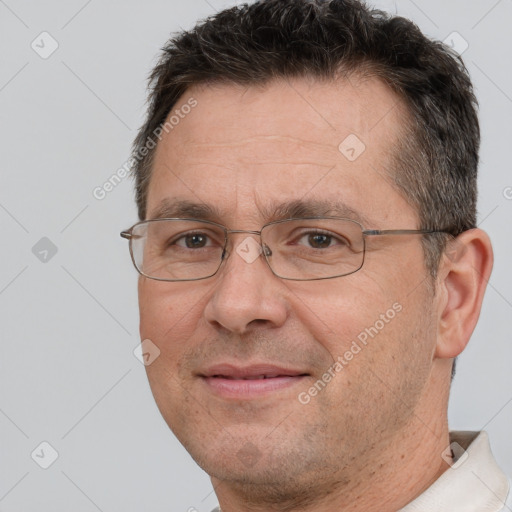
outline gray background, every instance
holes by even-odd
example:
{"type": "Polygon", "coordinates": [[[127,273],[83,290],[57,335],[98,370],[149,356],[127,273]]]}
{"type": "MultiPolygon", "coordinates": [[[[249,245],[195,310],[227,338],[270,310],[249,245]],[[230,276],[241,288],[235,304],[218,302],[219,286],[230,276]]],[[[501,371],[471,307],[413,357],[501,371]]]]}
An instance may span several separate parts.
{"type": "MultiPolygon", "coordinates": [[[[131,179],[125,179],[101,201],[93,198],[93,188],[100,186],[127,161],[131,141],[144,116],[145,80],[159,50],[172,32],[233,3],[214,0],[162,1],[74,0],[70,1],[0,0],[0,68],[1,156],[0,218],[2,238],[2,257],[0,271],[1,350],[0,363],[0,422],[2,449],[0,460],[0,511],[186,511],[191,507],[208,512],[216,503],[208,477],[193,462],[171,434],[155,406],[142,365],[132,353],[139,340],[135,273],[128,256],[127,244],[117,233],[136,221],[131,179]],[[53,43],[40,33],[47,30],[60,46],[45,60],[31,48],[32,40],[47,52],[53,43]],[[38,446],[46,440],[60,455],[47,470],[37,465],[51,462],[51,449],[38,446]]],[[[508,474],[512,474],[512,390],[511,359],[512,273],[510,269],[512,201],[512,177],[510,161],[512,104],[511,50],[512,0],[451,1],[402,0],[376,2],[377,6],[413,19],[429,35],[443,40],[455,30],[470,44],[464,55],[480,100],[483,137],[480,182],[479,221],[495,243],[496,263],[480,321],[470,345],[460,359],[450,405],[451,429],[487,429],[498,461],[508,474]]]]}

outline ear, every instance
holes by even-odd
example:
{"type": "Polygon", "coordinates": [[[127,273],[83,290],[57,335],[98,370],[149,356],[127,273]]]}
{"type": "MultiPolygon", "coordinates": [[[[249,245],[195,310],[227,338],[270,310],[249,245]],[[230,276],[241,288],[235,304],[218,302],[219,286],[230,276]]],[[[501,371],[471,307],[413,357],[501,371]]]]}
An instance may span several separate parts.
{"type": "Polygon", "coordinates": [[[493,262],[493,253],[490,239],[484,231],[475,228],[464,232],[449,242],[442,257],[438,272],[437,285],[437,290],[439,310],[438,337],[435,354],[439,358],[453,358],[459,355],[465,348],[476,325],[480,312],[484,294],[491,273],[493,262]]]}

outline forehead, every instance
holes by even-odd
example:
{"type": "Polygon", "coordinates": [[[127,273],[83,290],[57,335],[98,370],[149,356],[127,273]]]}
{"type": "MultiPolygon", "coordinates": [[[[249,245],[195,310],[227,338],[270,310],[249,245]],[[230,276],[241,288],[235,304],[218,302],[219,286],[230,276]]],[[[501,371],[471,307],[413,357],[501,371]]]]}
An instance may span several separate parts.
{"type": "Polygon", "coordinates": [[[175,106],[168,119],[173,116],[171,127],[158,144],[148,191],[147,218],[161,216],[162,204],[175,200],[211,205],[220,216],[268,222],[269,209],[280,204],[304,200],[342,203],[365,219],[395,215],[390,204],[414,214],[391,183],[393,149],[407,114],[401,100],[379,80],[353,77],[349,79],[322,82],[304,79],[274,81],[264,85],[245,87],[229,84],[190,88],[175,106]],[[197,103],[193,109],[182,107],[192,102],[197,103]]]}

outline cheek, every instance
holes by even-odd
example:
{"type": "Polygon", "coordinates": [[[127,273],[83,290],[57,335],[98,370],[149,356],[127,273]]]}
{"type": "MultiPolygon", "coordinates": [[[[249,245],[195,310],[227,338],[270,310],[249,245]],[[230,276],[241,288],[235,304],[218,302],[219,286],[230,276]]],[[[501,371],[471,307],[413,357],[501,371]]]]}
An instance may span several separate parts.
{"type": "Polygon", "coordinates": [[[351,276],[346,276],[337,280],[328,280],[316,283],[315,288],[310,284],[296,287],[295,294],[300,300],[295,301],[294,310],[302,324],[307,327],[314,338],[325,346],[334,357],[342,355],[349,350],[353,342],[357,341],[364,346],[364,342],[375,334],[390,330],[390,326],[401,311],[403,305],[396,300],[396,294],[385,292],[394,288],[384,286],[375,276],[365,277],[361,271],[351,276]]]}
{"type": "MultiPolygon", "coordinates": [[[[400,396],[415,379],[423,381],[431,362],[431,353],[435,343],[435,334],[432,329],[429,314],[428,292],[424,286],[419,286],[412,294],[409,288],[403,288],[396,276],[389,274],[385,277],[375,275],[359,273],[326,283],[321,287],[295,291],[303,300],[297,300],[294,309],[302,326],[306,326],[311,335],[329,354],[333,364],[339,363],[332,371],[337,375],[336,381],[338,385],[331,386],[328,394],[336,403],[344,393],[344,387],[350,386],[354,396],[365,396],[368,402],[372,401],[377,406],[382,399],[379,392],[382,387],[394,389],[400,396]]],[[[344,395],[342,401],[351,400],[344,395]]],[[[417,393],[410,389],[411,394],[417,393]]]]}
{"type": "Polygon", "coordinates": [[[173,400],[169,398],[182,396],[182,388],[184,384],[178,378],[181,361],[197,328],[200,308],[200,298],[185,292],[181,283],[170,283],[154,281],[141,278],[138,289],[140,317],[140,340],[149,340],[157,347],[158,355],[152,362],[145,367],[149,383],[156,403],[163,417],[173,425],[184,420],[182,407],[179,400],[173,400]]]}
{"type": "Polygon", "coordinates": [[[153,281],[143,278],[139,283],[140,336],[142,340],[148,339],[155,343],[161,352],[160,357],[169,364],[174,365],[179,360],[178,355],[187,347],[187,342],[193,335],[197,328],[201,313],[201,294],[191,293],[189,288],[186,292],[182,283],[172,283],[153,281]]]}

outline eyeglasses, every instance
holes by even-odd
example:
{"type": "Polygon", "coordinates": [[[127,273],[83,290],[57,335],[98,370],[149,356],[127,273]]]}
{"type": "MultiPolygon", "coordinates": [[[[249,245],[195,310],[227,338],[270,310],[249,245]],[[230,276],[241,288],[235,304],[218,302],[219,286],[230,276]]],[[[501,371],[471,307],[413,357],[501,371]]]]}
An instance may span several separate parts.
{"type": "Polygon", "coordinates": [[[365,260],[366,237],[382,235],[412,235],[438,233],[446,231],[401,229],[385,230],[368,230],[354,220],[336,217],[310,217],[279,220],[264,225],[260,231],[244,230],[231,230],[215,222],[188,218],[168,218],[140,221],[129,229],[120,233],[121,237],[128,239],[131,257],[135,267],[142,276],[161,281],[189,281],[205,279],[215,275],[229,255],[228,246],[228,235],[236,233],[259,235],[261,243],[246,244],[238,253],[248,261],[253,261],[262,253],[273,274],[282,279],[303,281],[327,279],[349,275],[361,269],[365,260]],[[252,255],[247,260],[244,252],[252,255]]]}

